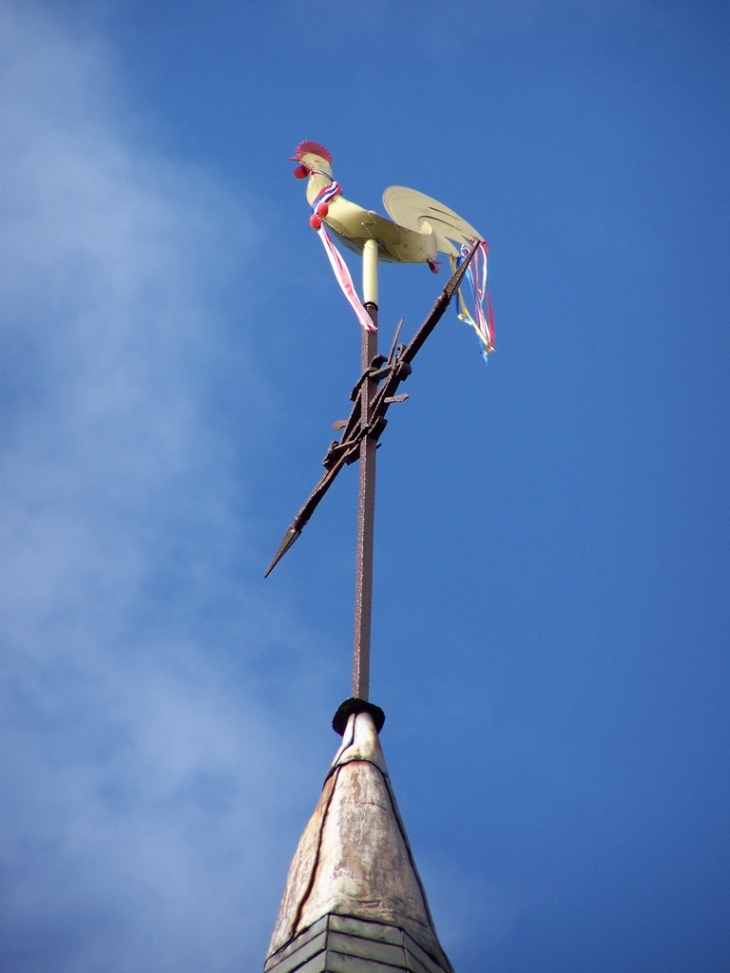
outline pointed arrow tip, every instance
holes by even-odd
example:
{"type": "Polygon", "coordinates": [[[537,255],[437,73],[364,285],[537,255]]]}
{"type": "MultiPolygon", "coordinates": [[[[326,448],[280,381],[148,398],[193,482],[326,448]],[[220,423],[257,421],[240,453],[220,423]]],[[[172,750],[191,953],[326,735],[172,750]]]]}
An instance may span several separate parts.
{"type": "Polygon", "coordinates": [[[264,578],[267,578],[277,564],[297,539],[302,531],[292,526],[288,528],[272,560],[264,574],[264,578]]]}

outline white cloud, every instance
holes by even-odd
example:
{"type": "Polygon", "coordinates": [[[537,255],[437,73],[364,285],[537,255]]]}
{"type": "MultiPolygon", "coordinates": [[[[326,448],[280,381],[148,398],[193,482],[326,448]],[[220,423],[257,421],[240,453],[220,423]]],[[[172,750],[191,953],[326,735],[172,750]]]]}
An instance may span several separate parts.
{"type": "Polygon", "coordinates": [[[281,644],[281,633],[234,586],[232,564],[246,558],[245,525],[234,501],[233,446],[213,395],[225,359],[232,355],[243,379],[239,405],[256,408],[256,392],[245,390],[247,361],[216,311],[244,264],[249,231],[242,208],[205,174],[145,147],[105,44],[92,32],[70,33],[40,5],[0,2],[0,361],[0,621],[1,655],[0,842],[5,878],[0,884],[0,968],[17,971],[227,971],[261,963],[283,875],[269,875],[271,857],[290,827],[285,796],[311,768],[302,763],[304,741],[289,740],[258,693],[248,669],[269,644],[281,644]],[[275,756],[285,748],[300,769],[276,766],[275,756]],[[238,659],[224,652],[236,640],[238,659]]]}

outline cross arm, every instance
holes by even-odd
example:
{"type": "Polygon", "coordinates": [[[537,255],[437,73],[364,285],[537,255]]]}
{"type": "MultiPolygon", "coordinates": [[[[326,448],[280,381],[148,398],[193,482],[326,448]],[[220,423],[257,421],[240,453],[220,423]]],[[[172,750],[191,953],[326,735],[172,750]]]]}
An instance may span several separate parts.
{"type": "Polygon", "coordinates": [[[476,243],[452,276],[437,299],[430,313],[409,343],[404,347],[394,345],[388,360],[379,355],[363,374],[351,393],[354,403],[340,440],[332,443],[323,461],[326,470],[287,530],[264,576],[268,576],[276,565],[297,539],[343,466],[353,462],[358,458],[360,441],[366,435],[378,440],[387,423],[385,415],[391,403],[402,400],[396,393],[398,387],[411,373],[411,363],[443,315],[459,287],[477,247],[476,243]],[[367,377],[381,384],[373,398],[370,422],[363,429],[360,389],[367,377]]]}

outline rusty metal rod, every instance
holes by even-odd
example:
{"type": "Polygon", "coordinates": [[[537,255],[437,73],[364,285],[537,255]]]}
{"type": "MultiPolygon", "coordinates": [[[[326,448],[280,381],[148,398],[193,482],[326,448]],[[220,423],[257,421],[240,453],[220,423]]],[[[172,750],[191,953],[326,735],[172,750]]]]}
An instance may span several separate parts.
{"type": "MultiPolygon", "coordinates": [[[[352,693],[355,698],[367,700],[369,692],[373,577],[373,563],[377,443],[375,438],[367,433],[372,416],[372,406],[378,383],[367,373],[378,353],[377,331],[363,331],[361,345],[361,369],[365,378],[360,389],[360,402],[361,428],[366,431],[360,442],[359,494],[356,561],[352,693]]],[[[378,320],[378,245],[376,240],[367,240],[363,249],[363,303],[377,329],[378,320]]]]}
{"type": "MultiPolygon", "coordinates": [[[[353,697],[367,700],[369,692],[373,575],[373,564],[377,442],[372,436],[365,434],[360,441],[359,491],[356,560],[354,632],[353,643],[353,670],[352,691],[353,697]]],[[[372,401],[378,385],[369,378],[361,386],[361,414],[366,427],[371,418],[372,401]]],[[[364,371],[377,353],[377,332],[362,331],[362,362],[364,371]]],[[[377,324],[377,306],[370,302],[365,305],[373,321],[377,324]]]]}

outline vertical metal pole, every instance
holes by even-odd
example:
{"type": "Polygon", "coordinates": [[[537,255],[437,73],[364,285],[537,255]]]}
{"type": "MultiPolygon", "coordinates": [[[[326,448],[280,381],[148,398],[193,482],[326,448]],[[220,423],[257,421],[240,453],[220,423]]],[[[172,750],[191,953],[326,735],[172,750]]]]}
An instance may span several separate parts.
{"type": "MultiPolygon", "coordinates": [[[[372,601],[374,523],[376,472],[376,441],[365,435],[360,444],[358,531],[357,543],[352,694],[355,698],[368,699],[369,691],[372,601]]],[[[363,250],[363,303],[376,326],[378,314],[378,293],[377,278],[378,246],[376,240],[367,240],[363,250]]],[[[377,332],[362,331],[361,360],[363,373],[369,366],[377,353],[377,332]]],[[[361,386],[361,416],[364,427],[369,423],[371,416],[371,401],[377,389],[377,383],[367,379],[361,386]]]]}

